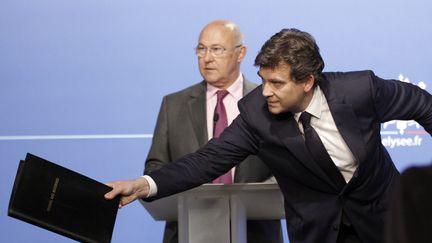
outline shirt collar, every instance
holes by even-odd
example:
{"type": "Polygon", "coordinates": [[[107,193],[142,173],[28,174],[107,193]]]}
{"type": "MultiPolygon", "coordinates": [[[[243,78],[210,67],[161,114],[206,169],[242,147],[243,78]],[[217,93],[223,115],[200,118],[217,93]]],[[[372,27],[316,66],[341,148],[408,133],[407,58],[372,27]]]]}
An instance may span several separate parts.
{"type": "MultiPolygon", "coordinates": [[[[241,72],[238,77],[232,85],[227,88],[228,93],[233,96],[236,100],[240,100],[242,98],[243,94],[243,76],[241,72]]],[[[207,97],[210,98],[214,96],[219,89],[216,87],[208,83],[207,84],[207,97]]]]}
{"type": "MultiPolygon", "coordinates": [[[[314,88],[314,93],[312,98],[308,106],[305,110],[305,111],[309,113],[313,116],[319,119],[321,117],[322,107],[322,101],[323,95],[322,91],[318,85],[314,88]]],[[[294,118],[296,119],[297,123],[302,112],[299,112],[294,114],[294,118]]]]}

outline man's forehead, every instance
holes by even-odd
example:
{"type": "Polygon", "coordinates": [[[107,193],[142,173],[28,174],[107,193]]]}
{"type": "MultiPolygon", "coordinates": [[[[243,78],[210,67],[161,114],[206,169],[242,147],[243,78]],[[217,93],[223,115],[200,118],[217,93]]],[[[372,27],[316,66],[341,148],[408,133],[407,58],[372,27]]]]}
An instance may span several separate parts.
{"type": "Polygon", "coordinates": [[[289,66],[285,65],[278,65],[275,67],[260,67],[260,68],[257,73],[259,77],[261,77],[263,79],[269,79],[267,80],[273,79],[277,79],[286,80],[290,79],[291,75],[291,70],[289,66]]]}
{"type": "Polygon", "coordinates": [[[289,65],[285,63],[281,63],[273,67],[259,67],[259,68],[258,72],[257,72],[259,76],[262,76],[262,73],[269,73],[267,74],[276,73],[284,73],[289,74],[291,70],[290,65],[289,65]]]}
{"type": "Polygon", "coordinates": [[[215,46],[225,46],[229,44],[229,43],[226,39],[217,37],[219,38],[200,38],[198,41],[198,45],[203,45],[208,47],[215,46]]]}
{"type": "Polygon", "coordinates": [[[207,43],[208,44],[201,42],[200,43],[199,41],[198,46],[209,47],[223,47],[224,45],[218,42],[216,43],[209,44],[207,43]]]}
{"type": "Polygon", "coordinates": [[[198,44],[201,44],[209,46],[212,45],[224,45],[229,44],[234,41],[233,38],[233,33],[230,29],[219,26],[218,27],[208,28],[204,30],[203,31],[200,35],[198,39],[198,44]]]}

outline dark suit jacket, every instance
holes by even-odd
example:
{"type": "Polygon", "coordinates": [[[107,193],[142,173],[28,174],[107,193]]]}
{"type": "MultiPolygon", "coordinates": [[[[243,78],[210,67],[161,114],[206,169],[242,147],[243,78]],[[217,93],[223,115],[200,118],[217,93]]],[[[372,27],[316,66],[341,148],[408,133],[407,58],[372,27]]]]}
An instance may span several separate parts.
{"type": "Polygon", "coordinates": [[[391,120],[416,120],[430,133],[432,133],[432,95],[416,86],[393,80],[384,80],[377,77],[370,71],[343,73],[323,73],[320,84],[339,132],[349,147],[359,165],[352,178],[346,185],[338,186],[333,179],[328,177],[311,159],[297,125],[291,113],[276,115],[270,114],[260,86],[242,99],[239,103],[240,114],[218,139],[213,139],[202,149],[171,164],[164,169],[150,174],[158,186],[158,195],[147,200],[155,199],[188,189],[210,180],[223,173],[250,154],[256,154],[268,165],[278,182],[285,199],[285,208],[289,238],[292,243],[336,242],[343,213],[351,222],[363,242],[375,243],[384,241],[384,219],[388,207],[389,193],[395,180],[399,174],[385,148],[381,143],[380,128],[381,123],[391,120]]]}
{"type": "MultiPolygon", "coordinates": [[[[165,96],[162,103],[157,122],[151,147],[145,165],[145,175],[160,168],[168,163],[177,159],[189,153],[194,152],[206,144],[208,140],[206,113],[206,81],[202,82],[175,93],[165,96]]],[[[266,221],[248,221],[247,226],[247,230],[248,242],[283,242],[280,220],[268,220],[266,221]]],[[[234,182],[259,182],[264,181],[272,176],[269,169],[257,156],[249,156],[244,162],[238,165],[235,171],[234,182]]],[[[166,229],[164,235],[164,242],[177,242],[178,233],[177,222],[167,222],[166,229]]],[[[245,80],[243,89],[245,94],[249,93],[257,85],[245,80]]]]}

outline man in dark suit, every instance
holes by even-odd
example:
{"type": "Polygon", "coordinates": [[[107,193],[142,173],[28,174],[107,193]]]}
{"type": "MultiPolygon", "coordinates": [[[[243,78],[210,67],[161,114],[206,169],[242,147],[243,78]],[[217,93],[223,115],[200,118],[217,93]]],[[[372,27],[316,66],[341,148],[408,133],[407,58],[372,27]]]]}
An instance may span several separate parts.
{"type": "Polygon", "coordinates": [[[205,147],[170,164],[163,169],[150,173],[148,177],[109,183],[113,188],[106,198],[121,194],[121,206],[139,198],[153,200],[194,187],[223,173],[251,154],[256,154],[269,166],[279,185],[284,196],[289,240],[294,243],[324,243],[357,242],[376,243],[384,241],[384,221],[389,202],[389,195],[395,181],[399,174],[381,141],[380,133],[381,123],[391,120],[416,120],[428,133],[432,133],[432,95],[414,85],[393,80],[383,80],[370,71],[323,73],[324,64],[314,39],[307,33],[294,29],[284,29],[273,36],[264,44],[254,63],[260,68],[258,73],[263,83],[239,102],[240,114],[218,139],[211,140],[205,147]]]}
{"type": "MultiPolygon", "coordinates": [[[[209,139],[213,137],[213,127],[215,115],[216,95],[217,90],[225,90],[229,92],[223,100],[226,109],[228,124],[238,115],[237,101],[257,86],[245,79],[241,73],[240,68],[241,62],[246,54],[246,47],[243,43],[243,38],[238,26],[230,21],[219,20],[209,23],[201,32],[196,49],[198,59],[199,69],[204,81],[172,94],[165,96],[162,102],[150,150],[145,165],[145,175],[161,168],[168,163],[190,153],[194,152],[206,144],[209,139]]],[[[272,178],[269,168],[256,156],[249,156],[231,172],[235,183],[260,182],[268,180],[272,178]]],[[[248,242],[266,242],[273,243],[283,242],[280,220],[247,221],[247,234],[248,242]]],[[[163,242],[178,243],[178,229],[177,222],[167,222],[165,229],[163,242]]]]}

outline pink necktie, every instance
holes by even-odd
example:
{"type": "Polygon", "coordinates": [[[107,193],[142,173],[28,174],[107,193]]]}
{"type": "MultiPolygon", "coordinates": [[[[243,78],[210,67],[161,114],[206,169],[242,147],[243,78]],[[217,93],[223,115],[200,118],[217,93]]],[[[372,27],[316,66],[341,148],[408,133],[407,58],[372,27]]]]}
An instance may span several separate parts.
{"type": "MultiPolygon", "coordinates": [[[[220,135],[223,131],[228,125],[227,116],[224,104],[222,102],[228,93],[228,91],[226,90],[220,90],[216,92],[217,94],[217,102],[214,113],[214,120],[213,137],[216,138],[220,136],[220,135]]],[[[232,174],[231,170],[225,174],[213,180],[213,183],[216,183],[231,184],[233,180],[232,179],[232,174]]]]}

